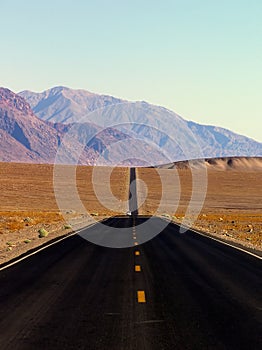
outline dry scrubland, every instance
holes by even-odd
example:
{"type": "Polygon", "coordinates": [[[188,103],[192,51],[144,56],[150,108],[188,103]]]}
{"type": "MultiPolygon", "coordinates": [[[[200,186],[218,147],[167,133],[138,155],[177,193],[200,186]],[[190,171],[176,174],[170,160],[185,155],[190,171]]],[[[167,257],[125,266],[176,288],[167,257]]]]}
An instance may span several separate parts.
{"type": "MultiPolygon", "coordinates": [[[[197,229],[218,237],[244,245],[262,251],[262,161],[255,166],[245,163],[246,161],[239,164],[237,162],[235,167],[229,166],[225,166],[224,161],[207,164],[207,169],[208,187],[206,196],[203,207],[193,227],[197,229]]],[[[177,168],[169,169],[151,169],[143,168],[137,169],[137,177],[145,182],[148,188],[148,194],[147,198],[140,208],[139,213],[143,215],[150,215],[154,214],[172,217],[173,221],[178,222],[182,222],[192,194],[192,172],[185,163],[180,163],[177,168]],[[165,201],[165,205],[161,210],[157,212],[160,201],[162,190],[161,178],[167,190],[167,197],[165,201]],[[178,189],[181,185],[181,194],[178,207],[174,209],[174,198],[179,196],[178,189]],[[178,184],[176,190],[174,184],[178,184]]],[[[194,169],[197,179],[200,179],[204,174],[197,163],[194,169]]],[[[143,194],[143,190],[142,186],[138,186],[138,200],[142,200],[143,194]]],[[[202,193],[204,187],[200,181],[199,185],[195,189],[196,193],[202,193]]],[[[193,204],[200,204],[196,198],[193,204]]]]}
{"type": "Polygon", "coordinates": [[[54,191],[53,178],[53,166],[44,164],[40,165],[9,163],[0,163],[0,189],[1,193],[0,214],[0,264],[22,253],[57,237],[70,233],[72,228],[79,228],[95,220],[99,220],[106,217],[126,213],[125,202],[128,198],[129,184],[129,172],[127,168],[97,168],[93,179],[94,168],[79,166],[76,171],[77,189],[82,202],[85,208],[79,208],[73,204],[72,186],[70,178],[74,172],[74,168],[67,166],[61,166],[57,179],[57,187],[62,198],[63,204],[62,213],[57,204],[54,191]],[[111,198],[106,189],[104,179],[110,175],[112,192],[119,200],[112,211],[99,202],[94,191],[93,183],[95,183],[96,192],[102,196],[110,208],[111,198]],[[91,215],[91,219],[87,212],[91,215]]]}

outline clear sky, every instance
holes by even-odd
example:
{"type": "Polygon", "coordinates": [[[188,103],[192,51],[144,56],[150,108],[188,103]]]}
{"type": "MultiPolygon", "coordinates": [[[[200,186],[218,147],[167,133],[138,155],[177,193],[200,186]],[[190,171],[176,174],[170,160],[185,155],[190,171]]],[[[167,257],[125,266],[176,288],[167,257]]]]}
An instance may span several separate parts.
{"type": "Polygon", "coordinates": [[[29,0],[0,0],[0,34],[1,52],[0,57],[1,69],[0,84],[17,92],[25,89],[40,91],[58,85],[63,85],[74,88],[80,88],[99,93],[105,93],[131,100],[143,100],[172,109],[185,118],[205,124],[219,125],[262,141],[262,0],[116,0],[47,0],[43,1],[29,0]]]}

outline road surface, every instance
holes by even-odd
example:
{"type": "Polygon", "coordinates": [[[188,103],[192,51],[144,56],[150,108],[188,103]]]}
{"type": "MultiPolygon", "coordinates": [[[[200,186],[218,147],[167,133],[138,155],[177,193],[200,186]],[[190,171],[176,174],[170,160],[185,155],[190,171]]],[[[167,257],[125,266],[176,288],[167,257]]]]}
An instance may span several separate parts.
{"type": "MultiPolygon", "coordinates": [[[[225,245],[192,232],[179,235],[179,228],[171,223],[163,232],[147,243],[124,249],[113,249],[95,245],[76,235],[44,250],[0,272],[0,349],[20,349],[112,349],[116,350],[155,349],[261,349],[261,260],[225,245]]],[[[107,234],[110,234],[110,228],[132,226],[134,219],[136,225],[143,223],[147,218],[111,218],[107,223],[107,234]]],[[[153,218],[153,225],[157,225],[161,219],[153,218]]],[[[95,226],[87,230],[96,230],[95,226]]]]}
{"type": "Polygon", "coordinates": [[[137,216],[138,212],[137,207],[138,209],[137,202],[137,194],[136,177],[136,172],[135,168],[130,168],[130,177],[129,196],[129,210],[132,214],[133,218],[135,216],[137,216]]]}

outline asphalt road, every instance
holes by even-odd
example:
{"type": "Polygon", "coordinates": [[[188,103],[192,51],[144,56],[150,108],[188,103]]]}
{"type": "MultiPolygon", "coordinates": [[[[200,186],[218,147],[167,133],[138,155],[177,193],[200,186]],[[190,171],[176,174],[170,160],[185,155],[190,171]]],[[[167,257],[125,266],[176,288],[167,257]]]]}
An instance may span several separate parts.
{"type": "MultiPolygon", "coordinates": [[[[44,250],[29,258],[0,272],[0,349],[112,349],[116,350],[153,349],[261,349],[261,276],[261,260],[215,241],[192,232],[180,234],[177,226],[171,223],[163,232],[147,243],[124,249],[115,249],[98,246],[76,235],[44,250]]],[[[107,221],[106,232],[110,235],[110,227],[124,228],[135,224],[132,218],[113,218],[107,221]]],[[[143,223],[147,219],[135,217],[136,225],[143,223]]],[[[152,225],[157,226],[162,219],[151,219],[152,225]]]]}
{"type": "Polygon", "coordinates": [[[132,216],[137,216],[138,212],[137,207],[138,209],[137,200],[137,194],[136,177],[136,172],[135,168],[130,168],[130,177],[129,196],[129,210],[132,214],[132,216]]]}

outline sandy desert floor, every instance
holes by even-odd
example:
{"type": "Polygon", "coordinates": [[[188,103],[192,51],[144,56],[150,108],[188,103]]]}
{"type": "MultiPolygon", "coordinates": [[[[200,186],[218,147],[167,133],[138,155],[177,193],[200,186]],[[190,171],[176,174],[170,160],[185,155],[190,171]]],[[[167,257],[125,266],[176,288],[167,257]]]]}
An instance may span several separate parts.
{"type": "Polygon", "coordinates": [[[67,234],[84,226],[107,217],[126,213],[129,190],[129,170],[125,168],[96,168],[80,166],[76,168],[68,166],[62,166],[54,171],[53,166],[44,164],[40,165],[7,163],[0,163],[0,189],[1,193],[0,212],[0,264],[53,239],[67,234]],[[44,229],[48,232],[48,236],[39,238],[39,229],[44,229]],[[58,207],[56,196],[62,204],[58,207]],[[109,181],[110,187],[105,186],[109,181]],[[56,178],[54,182],[54,173],[56,178]],[[78,195],[74,196],[76,191],[78,195]]]}
{"type": "MultiPolygon", "coordinates": [[[[0,213],[0,264],[10,260],[49,241],[68,234],[75,230],[110,216],[125,214],[128,209],[129,179],[129,168],[96,168],[80,166],[76,168],[63,166],[55,170],[51,165],[41,165],[6,163],[0,163],[0,188],[1,192],[0,213]],[[44,229],[48,232],[48,236],[39,238],[39,229],[44,229]]],[[[139,182],[137,186],[138,200],[140,206],[139,214],[146,215],[156,215],[169,218],[178,223],[182,223],[185,217],[195,219],[193,227],[208,234],[254,249],[262,251],[262,159],[244,159],[234,160],[232,164],[228,159],[222,160],[212,160],[200,165],[197,161],[191,168],[184,162],[159,169],[147,168],[138,168],[136,171],[139,182]],[[190,201],[193,206],[193,213],[186,214],[190,201]],[[192,187],[194,195],[192,200],[192,187]],[[194,178],[194,186],[191,185],[194,178]]]]}
{"type": "Polygon", "coordinates": [[[241,244],[252,249],[262,250],[262,159],[255,160],[239,159],[233,160],[233,166],[229,159],[224,159],[215,161],[205,162],[204,166],[197,164],[192,166],[193,171],[183,162],[170,169],[159,169],[143,168],[137,169],[137,175],[139,179],[143,180],[147,188],[147,197],[144,202],[145,186],[141,183],[138,187],[138,196],[140,203],[144,201],[140,208],[139,213],[143,215],[157,215],[172,218],[173,221],[180,223],[184,220],[192,195],[192,176],[195,180],[192,216],[187,214],[189,219],[194,219],[195,212],[197,214],[193,227],[194,228],[225,240],[241,244]],[[164,196],[164,204],[161,206],[161,196],[164,196]],[[206,195],[204,201],[202,202],[205,191],[206,195]],[[207,191],[204,190],[207,184],[207,191]]]}

